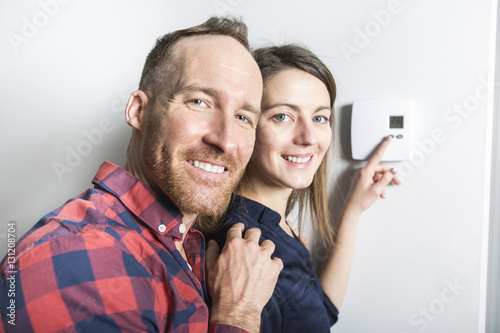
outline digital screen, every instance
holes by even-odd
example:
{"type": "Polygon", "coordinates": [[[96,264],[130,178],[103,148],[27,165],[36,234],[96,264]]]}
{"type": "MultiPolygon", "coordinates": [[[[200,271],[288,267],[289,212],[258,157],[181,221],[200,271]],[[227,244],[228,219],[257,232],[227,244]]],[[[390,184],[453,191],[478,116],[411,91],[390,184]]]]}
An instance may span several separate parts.
{"type": "Polygon", "coordinates": [[[390,116],[390,128],[403,128],[403,116],[390,116]]]}

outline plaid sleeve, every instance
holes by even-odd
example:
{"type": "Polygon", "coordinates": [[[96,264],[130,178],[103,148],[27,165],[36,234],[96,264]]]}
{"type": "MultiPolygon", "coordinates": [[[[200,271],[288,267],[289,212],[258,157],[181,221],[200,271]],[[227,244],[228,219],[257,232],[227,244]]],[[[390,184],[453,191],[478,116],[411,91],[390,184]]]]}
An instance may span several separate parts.
{"type": "MultiPolygon", "coordinates": [[[[14,327],[16,332],[55,332],[59,331],[76,332],[121,332],[123,327],[130,331],[158,331],[161,316],[154,303],[156,290],[151,275],[131,256],[117,246],[113,237],[104,232],[92,229],[87,232],[83,231],[76,235],[67,235],[56,237],[35,246],[17,259],[18,270],[15,276],[16,292],[15,298],[16,308],[16,316],[15,327],[8,323],[9,318],[2,308],[2,319],[7,332],[14,327]],[[145,303],[141,300],[152,300],[145,303]]],[[[0,286],[0,294],[2,298],[6,297],[10,281],[6,281],[4,274],[0,286]]]]}
{"type": "Polygon", "coordinates": [[[249,332],[240,328],[223,324],[213,324],[215,325],[210,325],[209,328],[208,333],[247,333],[249,332]]]}

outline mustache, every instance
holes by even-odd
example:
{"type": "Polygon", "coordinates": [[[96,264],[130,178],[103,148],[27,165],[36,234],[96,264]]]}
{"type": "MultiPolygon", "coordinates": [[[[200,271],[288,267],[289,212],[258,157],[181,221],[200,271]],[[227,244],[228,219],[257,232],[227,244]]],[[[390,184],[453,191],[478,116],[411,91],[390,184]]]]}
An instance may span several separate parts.
{"type": "Polygon", "coordinates": [[[187,150],[182,153],[182,158],[186,160],[196,160],[209,162],[209,163],[218,165],[223,166],[229,171],[233,171],[240,165],[240,161],[234,156],[229,154],[222,153],[215,148],[205,146],[203,147],[194,147],[187,150]]]}

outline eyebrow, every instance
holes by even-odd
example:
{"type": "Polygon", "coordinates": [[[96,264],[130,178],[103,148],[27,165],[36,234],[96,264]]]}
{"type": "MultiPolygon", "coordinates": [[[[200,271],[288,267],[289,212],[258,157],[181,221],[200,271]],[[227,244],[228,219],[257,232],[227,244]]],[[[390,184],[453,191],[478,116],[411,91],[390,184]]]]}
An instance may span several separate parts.
{"type": "MultiPolygon", "coordinates": [[[[208,95],[216,98],[220,96],[222,94],[216,89],[210,88],[197,85],[189,85],[178,89],[174,91],[173,96],[180,94],[192,92],[202,92],[208,95]]],[[[260,108],[253,105],[251,103],[245,102],[243,106],[243,109],[252,113],[256,114],[257,116],[260,115],[260,108]]]]}
{"type": "Polygon", "coordinates": [[[191,92],[202,92],[210,96],[214,96],[216,97],[221,94],[216,90],[216,89],[204,87],[196,85],[191,85],[182,87],[176,89],[173,93],[174,96],[180,94],[191,92]]]}
{"type": "MultiPolygon", "coordinates": [[[[265,109],[263,109],[263,113],[264,112],[271,109],[279,107],[286,107],[291,109],[297,112],[300,111],[300,107],[294,104],[284,103],[277,103],[265,107],[265,109]]],[[[318,106],[320,107],[316,108],[314,112],[317,112],[325,109],[331,112],[333,112],[332,111],[331,107],[327,106],[318,106]]]]}

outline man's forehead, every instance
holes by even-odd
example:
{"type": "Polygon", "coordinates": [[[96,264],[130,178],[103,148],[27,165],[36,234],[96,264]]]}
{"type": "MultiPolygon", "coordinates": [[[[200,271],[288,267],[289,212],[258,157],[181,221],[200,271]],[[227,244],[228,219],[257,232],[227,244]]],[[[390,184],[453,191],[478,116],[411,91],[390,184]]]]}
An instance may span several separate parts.
{"type": "Polygon", "coordinates": [[[172,59],[176,63],[177,71],[186,80],[186,75],[190,77],[193,76],[199,79],[201,74],[203,76],[215,77],[226,76],[228,79],[237,77],[247,83],[261,85],[262,79],[258,66],[250,52],[242,44],[232,37],[223,35],[200,35],[196,36],[185,37],[176,43],[172,59]],[[255,82],[260,80],[260,84],[255,82]]]}
{"type": "Polygon", "coordinates": [[[182,38],[174,45],[174,51],[178,56],[193,55],[204,55],[197,52],[203,50],[205,54],[207,52],[224,54],[227,50],[226,48],[239,49],[251,57],[250,52],[239,42],[231,36],[221,35],[197,35],[182,38]]]}
{"type": "Polygon", "coordinates": [[[173,90],[173,96],[189,87],[201,87],[205,90],[209,89],[218,92],[217,96],[221,96],[230,89],[231,94],[241,93],[248,108],[255,112],[260,111],[260,101],[262,90],[262,78],[257,64],[248,50],[239,42],[230,36],[210,35],[188,36],[177,42],[172,59],[176,64],[176,84],[173,90]],[[254,95],[258,90],[258,96],[254,95]]]}

